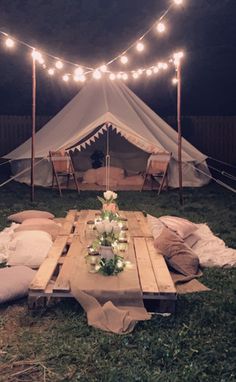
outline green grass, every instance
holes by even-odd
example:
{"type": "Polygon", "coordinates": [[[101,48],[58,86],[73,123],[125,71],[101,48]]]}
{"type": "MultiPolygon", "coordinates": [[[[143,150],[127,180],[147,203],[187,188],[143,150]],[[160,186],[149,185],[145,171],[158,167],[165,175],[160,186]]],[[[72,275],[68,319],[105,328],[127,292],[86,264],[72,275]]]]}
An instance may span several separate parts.
{"type": "MultiPolygon", "coordinates": [[[[105,333],[88,326],[83,312],[76,302],[68,301],[53,305],[46,310],[36,313],[28,312],[25,299],[0,308],[0,381],[86,381],[143,381],[179,382],[196,381],[216,381],[227,382],[236,380],[234,334],[235,328],[236,298],[235,269],[205,269],[202,281],[213,290],[206,293],[183,296],[178,299],[176,314],[169,317],[155,316],[150,321],[139,323],[132,334],[121,336],[105,333]],[[23,372],[14,376],[15,372],[23,372]]],[[[179,207],[177,190],[162,193],[159,198],[153,192],[119,192],[119,209],[142,210],[157,216],[169,214],[185,217],[195,222],[207,222],[216,235],[224,239],[229,246],[236,248],[236,198],[234,194],[211,184],[205,188],[184,190],[184,207],[179,207]]],[[[78,196],[74,191],[65,192],[61,200],[56,192],[44,189],[36,189],[36,202],[32,204],[28,187],[16,184],[12,184],[0,191],[0,225],[3,229],[7,224],[6,217],[13,212],[30,208],[46,209],[54,213],[57,217],[65,216],[67,210],[73,208],[100,208],[94,192],[84,192],[78,196]]]]}

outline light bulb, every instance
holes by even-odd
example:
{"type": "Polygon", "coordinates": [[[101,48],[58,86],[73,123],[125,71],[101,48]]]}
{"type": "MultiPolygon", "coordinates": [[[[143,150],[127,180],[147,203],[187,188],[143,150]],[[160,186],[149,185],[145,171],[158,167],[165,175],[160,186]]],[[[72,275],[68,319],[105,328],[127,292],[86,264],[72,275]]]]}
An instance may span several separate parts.
{"type": "Polygon", "coordinates": [[[93,78],[97,80],[101,78],[102,74],[101,74],[100,70],[97,69],[93,71],[93,78]]]}
{"type": "Polygon", "coordinates": [[[123,73],[122,75],[122,79],[125,80],[129,79],[128,78],[128,77],[127,73],[123,73]]]}
{"type": "Polygon", "coordinates": [[[52,76],[53,75],[54,75],[55,70],[53,68],[49,68],[51,69],[48,69],[48,74],[52,76]]]}
{"type": "Polygon", "coordinates": [[[172,79],[172,84],[175,85],[178,83],[178,79],[176,77],[172,79]]]}
{"type": "Polygon", "coordinates": [[[158,32],[161,33],[163,33],[166,29],[166,27],[164,23],[160,22],[156,25],[158,26],[156,27],[158,32]]]}
{"type": "Polygon", "coordinates": [[[64,80],[62,81],[68,82],[69,81],[69,77],[66,73],[65,75],[63,75],[62,79],[64,80]]]}
{"type": "Polygon", "coordinates": [[[122,64],[126,64],[128,61],[128,57],[126,56],[122,56],[121,55],[120,60],[122,64]]]}
{"type": "Polygon", "coordinates": [[[149,76],[152,74],[152,70],[151,69],[147,69],[146,71],[146,75],[149,76]]]}
{"type": "Polygon", "coordinates": [[[112,72],[109,76],[110,80],[115,80],[116,79],[116,75],[113,73],[112,72]]]}
{"type": "Polygon", "coordinates": [[[173,0],[176,5],[181,5],[183,2],[183,0],[173,0]]]}
{"type": "Polygon", "coordinates": [[[58,69],[62,69],[63,68],[63,64],[59,59],[55,64],[56,68],[58,69]]]}
{"type": "Polygon", "coordinates": [[[75,75],[73,78],[75,82],[83,82],[87,79],[86,78],[84,74],[79,74],[81,75],[75,75]]]}
{"type": "Polygon", "coordinates": [[[134,79],[137,79],[139,76],[140,75],[136,72],[135,71],[132,75],[134,79]]]}
{"type": "Polygon", "coordinates": [[[33,58],[38,61],[42,59],[42,57],[41,53],[35,50],[33,50],[31,55],[32,55],[33,58]]]}
{"type": "Polygon", "coordinates": [[[156,65],[153,69],[153,71],[155,74],[159,72],[158,66],[157,68],[156,65]]]}
{"type": "Polygon", "coordinates": [[[76,77],[82,75],[84,71],[82,67],[78,67],[74,70],[74,74],[76,77]]]}
{"type": "Polygon", "coordinates": [[[144,69],[139,68],[141,69],[138,69],[137,73],[138,71],[138,74],[142,74],[143,70],[144,69]]]}
{"type": "Polygon", "coordinates": [[[12,38],[7,38],[5,41],[5,45],[9,48],[10,48],[14,47],[15,43],[14,40],[10,39],[12,38]]]}
{"type": "Polygon", "coordinates": [[[163,69],[163,65],[165,65],[161,62],[159,62],[157,66],[159,70],[160,69],[163,69]]]}
{"type": "Polygon", "coordinates": [[[38,61],[42,66],[45,62],[45,61],[41,55],[38,59],[38,61]]]}
{"type": "Polygon", "coordinates": [[[136,48],[138,52],[142,52],[144,49],[144,44],[142,42],[138,42],[140,43],[137,43],[136,48]]]}
{"type": "Polygon", "coordinates": [[[165,70],[169,69],[168,68],[168,64],[167,63],[163,63],[162,68],[165,70]]]}
{"type": "Polygon", "coordinates": [[[107,66],[104,64],[100,66],[100,71],[104,73],[105,72],[107,71],[107,66]]]}

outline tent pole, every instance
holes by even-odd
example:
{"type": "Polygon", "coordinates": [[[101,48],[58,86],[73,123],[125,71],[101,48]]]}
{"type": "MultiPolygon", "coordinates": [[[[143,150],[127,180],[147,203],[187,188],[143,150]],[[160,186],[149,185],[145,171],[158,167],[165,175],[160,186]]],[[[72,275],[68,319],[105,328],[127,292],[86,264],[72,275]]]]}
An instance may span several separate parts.
{"type": "Polygon", "coordinates": [[[36,115],[36,65],[35,58],[33,55],[32,60],[32,123],[31,144],[31,201],[33,202],[35,197],[34,192],[34,177],[35,173],[34,169],[35,161],[35,135],[36,115]]]}
{"type": "Polygon", "coordinates": [[[177,75],[177,117],[178,137],[178,159],[179,179],[179,199],[180,205],[183,205],[183,200],[182,179],[182,141],[181,120],[181,60],[179,60],[176,67],[177,75]]]}

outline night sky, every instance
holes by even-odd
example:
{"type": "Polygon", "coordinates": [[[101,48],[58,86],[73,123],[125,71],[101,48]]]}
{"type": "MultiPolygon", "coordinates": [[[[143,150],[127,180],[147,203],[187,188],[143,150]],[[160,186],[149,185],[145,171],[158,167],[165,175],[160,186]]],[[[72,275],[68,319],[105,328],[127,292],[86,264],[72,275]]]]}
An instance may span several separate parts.
{"type": "MultiPolygon", "coordinates": [[[[172,0],[32,0],[0,0],[0,29],[41,49],[60,57],[89,66],[95,67],[117,55],[147,30],[150,26],[170,4],[172,0]]],[[[184,6],[174,8],[167,17],[168,32],[161,37],[156,33],[151,33],[145,41],[147,50],[142,55],[130,51],[130,69],[147,66],[179,49],[186,51],[183,68],[183,115],[235,115],[236,98],[235,94],[236,84],[236,0],[184,0],[184,6]]],[[[0,114],[27,115],[31,114],[31,62],[28,50],[19,46],[11,51],[7,51],[0,40],[0,114]]],[[[169,72],[158,77],[147,78],[144,76],[136,82],[131,80],[126,84],[158,113],[163,116],[176,114],[176,91],[171,82],[174,72],[169,72]]],[[[38,69],[37,80],[37,115],[53,115],[71,99],[80,88],[76,83],[65,84],[59,77],[50,78],[42,69],[38,69]]]]}

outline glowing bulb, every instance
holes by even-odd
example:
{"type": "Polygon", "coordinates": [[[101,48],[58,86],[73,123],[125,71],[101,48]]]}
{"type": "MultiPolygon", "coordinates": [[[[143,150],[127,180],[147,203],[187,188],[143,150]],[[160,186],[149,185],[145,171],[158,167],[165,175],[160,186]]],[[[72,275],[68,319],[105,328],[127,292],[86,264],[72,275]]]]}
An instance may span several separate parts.
{"type": "Polygon", "coordinates": [[[153,69],[153,71],[155,74],[159,72],[158,66],[157,68],[156,65],[153,69]]]}
{"type": "Polygon", "coordinates": [[[55,70],[52,68],[51,67],[48,71],[48,74],[52,76],[53,75],[54,75],[55,70]]]}
{"type": "Polygon", "coordinates": [[[68,82],[69,81],[69,77],[66,73],[65,75],[63,75],[62,79],[64,80],[62,81],[68,82]]]}
{"type": "Polygon", "coordinates": [[[42,60],[42,57],[41,53],[35,50],[33,50],[32,55],[33,58],[38,61],[42,60]]]}
{"type": "Polygon", "coordinates": [[[10,39],[12,38],[7,38],[5,41],[5,45],[9,48],[10,48],[14,47],[15,43],[14,40],[10,39]]]}
{"type": "Polygon", "coordinates": [[[116,79],[116,75],[113,73],[112,72],[109,76],[110,80],[115,80],[116,79]]]}
{"type": "Polygon", "coordinates": [[[175,85],[178,83],[178,79],[176,77],[172,79],[172,84],[175,85]]]}
{"type": "Polygon", "coordinates": [[[149,76],[152,74],[152,70],[151,69],[147,69],[146,71],[146,75],[149,76]]]}
{"type": "Polygon", "coordinates": [[[160,69],[163,69],[163,65],[165,65],[161,62],[159,62],[157,66],[159,70],[160,69]]]}
{"type": "Polygon", "coordinates": [[[137,43],[136,48],[138,52],[142,52],[144,49],[144,44],[142,42],[138,42],[140,43],[137,43]]]}
{"type": "Polygon", "coordinates": [[[139,76],[140,75],[136,72],[135,71],[132,75],[134,79],[137,79],[139,76]]]}
{"type": "Polygon", "coordinates": [[[103,72],[103,73],[107,71],[107,67],[104,63],[101,67],[100,65],[100,71],[103,72]]]}
{"type": "Polygon", "coordinates": [[[121,55],[120,60],[122,64],[126,64],[128,61],[128,57],[126,56],[122,56],[121,55]]]}
{"type": "Polygon", "coordinates": [[[122,79],[125,80],[129,79],[128,78],[128,77],[127,73],[123,73],[122,75],[122,79]]]}
{"type": "Polygon", "coordinates": [[[141,69],[138,69],[137,73],[138,71],[138,74],[142,74],[143,70],[144,69],[139,68],[141,69]]]}
{"type": "Polygon", "coordinates": [[[181,50],[180,52],[174,53],[173,56],[174,59],[174,63],[176,66],[179,65],[180,61],[184,56],[184,54],[181,50]]]}
{"type": "Polygon", "coordinates": [[[162,68],[165,70],[169,69],[168,68],[168,64],[167,63],[163,63],[162,68]]]}
{"type": "Polygon", "coordinates": [[[163,33],[166,29],[166,27],[164,23],[160,22],[159,24],[158,22],[156,29],[157,27],[157,31],[160,33],[163,33]]]}
{"type": "Polygon", "coordinates": [[[60,60],[56,62],[55,65],[57,69],[62,69],[63,68],[63,64],[60,60]]]}
{"type": "Polygon", "coordinates": [[[173,0],[176,5],[181,5],[183,2],[183,0],[173,0]]]}
{"type": "Polygon", "coordinates": [[[93,71],[93,78],[97,80],[101,78],[102,74],[101,74],[100,70],[97,69],[93,71]]]}
{"type": "Polygon", "coordinates": [[[82,67],[78,67],[74,70],[74,74],[76,77],[82,75],[84,71],[82,67]]]}
{"type": "Polygon", "coordinates": [[[41,55],[38,59],[38,61],[42,66],[45,62],[45,61],[41,55]]]}
{"type": "Polygon", "coordinates": [[[73,77],[74,81],[79,82],[85,82],[86,78],[84,74],[81,74],[73,77]]]}

